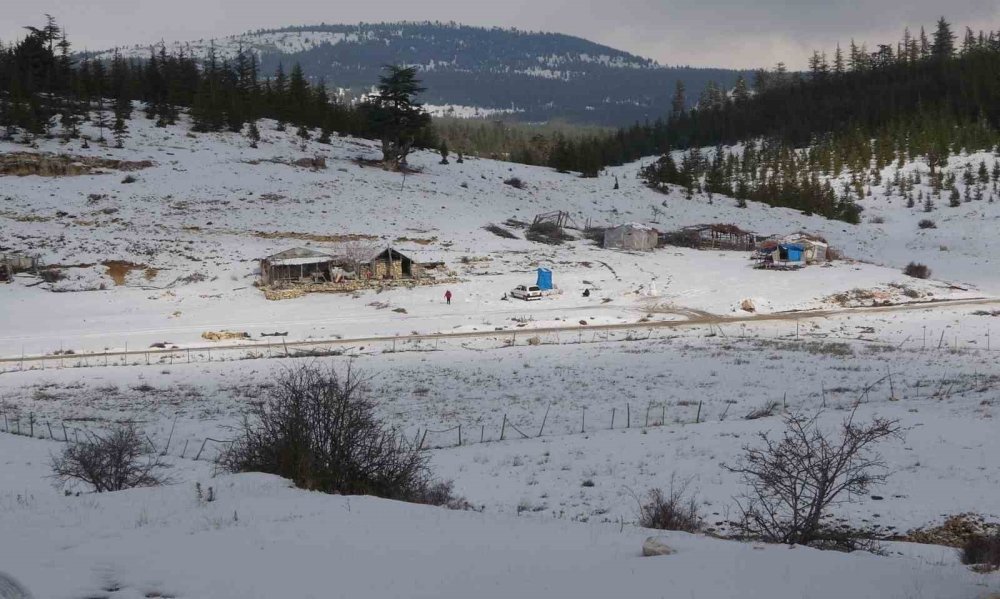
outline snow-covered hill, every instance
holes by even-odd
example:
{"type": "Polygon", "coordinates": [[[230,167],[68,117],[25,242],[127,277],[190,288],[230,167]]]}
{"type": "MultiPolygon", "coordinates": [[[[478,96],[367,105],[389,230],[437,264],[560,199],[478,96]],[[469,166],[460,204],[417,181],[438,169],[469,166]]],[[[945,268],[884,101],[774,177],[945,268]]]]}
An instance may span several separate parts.
{"type": "MultiPolygon", "coordinates": [[[[376,84],[384,64],[404,64],[417,67],[427,90],[421,98],[432,105],[456,107],[455,116],[486,116],[502,109],[511,117],[533,122],[560,119],[605,125],[629,125],[638,121],[657,119],[667,113],[676,81],[683,81],[692,99],[712,80],[729,89],[741,72],[719,69],[663,66],[652,60],[572,36],[495,28],[488,29],[454,24],[400,23],[307,26],[257,31],[222,38],[191,41],[179,40],[118,49],[125,58],[145,58],[158,49],[204,58],[213,50],[219,60],[231,59],[241,50],[256,54],[262,66],[262,74],[269,77],[281,63],[287,69],[299,62],[307,75],[355,98],[376,84]]],[[[93,55],[108,61],[115,53],[110,48],[93,55]]]]}
{"type": "MultiPolygon", "coordinates": [[[[830,297],[857,288],[896,291],[912,288],[916,299],[969,297],[1000,292],[1000,271],[990,267],[998,242],[990,229],[1000,214],[1000,205],[981,202],[956,209],[930,231],[916,227],[924,213],[873,198],[870,214],[885,214],[883,223],[856,226],[756,204],[742,210],[729,198],[656,193],[636,178],[640,163],[610,170],[594,180],[534,167],[477,159],[442,166],[434,152],[416,152],[410,163],[422,172],[404,178],[357,160],[378,157],[374,142],[337,137],[331,145],[306,142],[265,122],[258,150],[237,134],[192,134],[182,125],[162,129],[136,118],[125,149],[42,140],[34,151],[149,162],[152,166],[126,174],[112,171],[72,177],[6,177],[0,215],[4,222],[3,250],[40,254],[45,263],[58,266],[64,279],[31,287],[16,285],[2,288],[6,313],[16,316],[0,337],[3,354],[47,353],[73,345],[75,350],[148,345],[169,336],[174,343],[194,342],[210,328],[288,326],[296,337],[422,332],[481,327],[483,319],[522,310],[499,299],[538,265],[552,266],[565,295],[546,308],[545,324],[572,317],[572,310],[591,308],[599,322],[630,322],[639,317],[653,287],[660,303],[725,315],[739,310],[743,299],[753,298],[758,313],[835,306],[830,297]],[[253,286],[258,258],[301,245],[337,252],[344,241],[360,234],[380,245],[392,245],[424,262],[443,261],[465,281],[454,286],[458,308],[436,304],[444,289],[430,287],[386,292],[385,300],[412,303],[406,318],[387,319],[367,308],[371,297],[311,296],[292,302],[267,302],[253,286]],[[530,222],[537,214],[566,210],[577,224],[603,226],[654,219],[663,231],[700,223],[731,223],[766,235],[806,231],[824,236],[850,261],[790,274],[754,271],[745,254],[677,250],[635,254],[605,250],[583,239],[556,247],[530,242],[514,227],[517,239],[503,239],[482,230],[489,223],[530,222]],[[962,288],[902,276],[901,267],[913,260],[929,264],[937,278],[962,288]],[[324,157],[327,167],[318,171],[293,165],[298,159],[324,157]],[[110,262],[131,263],[123,279],[115,280],[110,262]],[[525,182],[523,190],[504,183],[513,177],[525,182]],[[71,314],[60,308],[69,297],[76,308],[71,314]],[[585,298],[579,295],[588,286],[601,292],[585,298]],[[40,324],[34,314],[49,314],[40,324]],[[54,294],[47,290],[87,293],[54,294]]],[[[25,147],[7,141],[0,151],[24,151],[25,147]]]]}
{"type": "MultiPolygon", "coordinates": [[[[375,167],[376,143],[343,137],[325,146],[262,122],[258,149],[236,133],[192,134],[184,123],[163,129],[136,117],[123,150],[92,141],[39,139],[36,147],[0,141],[0,159],[26,173],[42,154],[76,156],[67,170],[96,169],[76,176],[0,176],[0,253],[37,253],[63,277],[21,277],[0,286],[0,412],[0,567],[43,597],[250,597],[350,595],[364,597],[559,596],[830,597],[991,597],[1000,587],[996,574],[978,574],[959,564],[955,549],[886,542],[886,556],[745,544],[680,533],[665,534],[676,555],[640,558],[641,541],[654,532],[635,527],[636,496],[686,480],[711,531],[727,533],[741,481],[725,468],[759,432],[779,429],[781,413],[818,414],[821,425],[833,427],[857,404],[858,418],[898,418],[907,433],[880,448],[892,475],[882,489],[833,508],[833,517],[892,536],[962,511],[1000,519],[1000,442],[995,434],[997,363],[989,332],[996,304],[918,304],[856,311],[848,307],[1000,295],[1000,273],[992,266],[998,205],[983,201],[935,209],[936,230],[916,226],[927,214],[873,192],[859,226],[755,204],[741,210],[731,198],[653,192],[636,177],[642,163],[611,169],[595,179],[478,158],[442,166],[436,153],[415,152],[407,177],[375,167]],[[215,476],[210,461],[242,415],[280,371],[316,362],[337,368],[356,367],[368,373],[380,416],[409,437],[426,441],[432,468],[483,513],[455,512],[364,498],[338,498],[291,489],[286,481],[263,475],[215,476]],[[517,224],[554,210],[565,210],[580,227],[639,221],[667,230],[698,223],[730,223],[762,233],[810,232],[825,236],[846,259],[793,272],[755,271],[746,253],[668,248],[646,253],[608,250],[582,237],[554,246],[527,241],[517,224]],[[257,258],[296,246],[337,252],[361,236],[427,262],[442,261],[460,280],[446,285],[268,300],[255,287],[257,258]],[[75,435],[119,421],[137,422],[171,461],[172,485],[101,495],[65,496],[51,486],[47,458],[75,435]],[[532,303],[501,300],[514,285],[533,282],[537,266],[550,267],[563,294],[532,303]],[[241,350],[205,350],[202,333],[224,329],[249,333],[241,350]],[[325,340],[331,356],[302,356],[262,333],[287,332],[286,341],[325,340]],[[917,281],[899,272],[910,260],[928,263],[935,278],[917,281]],[[399,338],[412,333],[475,333],[476,337],[399,338]],[[194,483],[213,487],[217,501],[198,501],[194,483]],[[482,229],[490,223],[506,226],[517,238],[502,238],[482,229]],[[154,344],[179,348],[171,354],[143,355],[154,344]],[[698,317],[695,327],[653,328],[698,317]],[[590,331],[600,324],[621,324],[622,330],[590,331]],[[100,355],[105,349],[127,349],[129,355],[100,355]],[[748,416],[770,404],[771,416],[748,416]],[[752,300],[756,321],[743,309],[752,300]]],[[[990,156],[955,157],[954,169],[990,156]]]]}
{"type": "Polygon", "coordinates": [[[266,475],[212,476],[209,470],[179,463],[174,486],[79,497],[54,495],[42,467],[57,444],[0,435],[0,449],[6,457],[0,468],[0,562],[39,598],[67,599],[74,597],[208,597],[218,599],[337,597],[434,598],[535,596],[601,598],[620,595],[787,599],[836,597],[910,599],[916,596],[975,599],[983,595],[980,577],[955,564],[954,559],[913,546],[899,546],[910,555],[891,557],[833,554],[805,548],[768,547],[720,541],[681,533],[667,533],[660,538],[678,552],[666,557],[641,557],[642,540],[657,532],[608,524],[601,526],[450,511],[362,497],[336,497],[296,490],[286,481],[266,475]],[[198,501],[194,485],[198,481],[217,498],[211,502],[198,501]]]}

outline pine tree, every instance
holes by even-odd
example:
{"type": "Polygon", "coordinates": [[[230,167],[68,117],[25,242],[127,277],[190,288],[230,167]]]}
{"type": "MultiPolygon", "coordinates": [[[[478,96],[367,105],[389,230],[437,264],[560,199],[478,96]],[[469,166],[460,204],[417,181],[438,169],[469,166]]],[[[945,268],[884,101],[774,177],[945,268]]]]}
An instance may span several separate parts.
{"type": "Polygon", "coordinates": [[[247,128],[247,137],[250,141],[250,147],[255,149],[257,148],[261,138],[259,130],[256,121],[251,121],[247,128]]]}
{"type": "Polygon", "coordinates": [[[961,196],[956,186],[952,186],[950,190],[949,201],[949,207],[957,207],[961,206],[961,196]]]}
{"type": "Polygon", "coordinates": [[[733,100],[738,104],[742,105],[746,103],[750,100],[750,95],[748,87],[745,80],[742,75],[739,75],[733,89],[733,100]]]}
{"type": "Polygon", "coordinates": [[[99,132],[98,142],[102,143],[107,142],[103,132],[108,126],[107,117],[104,100],[104,98],[98,94],[93,125],[97,127],[99,132]]]}
{"type": "Polygon", "coordinates": [[[678,79],[675,85],[675,89],[671,104],[671,111],[670,116],[674,119],[680,118],[686,112],[686,106],[685,87],[683,81],[678,79]]]}
{"type": "Polygon", "coordinates": [[[838,42],[835,50],[833,68],[834,74],[838,76],[843,75],[846,71],[845,61],[843,52],[838,42]]]}
{"type": "Polygon", "coordinates": [[[111,130],[112,135],[114,135],[116,148],[125,148],[125,141],[128,137],[128,125],[125,121],[125,116],[124,111],[115,110],[115,123],[111,130]]]}
{"type": "Polygon", "coordinates": [[[950,24],[942,17],[937,21],[937,28],[934,34],[931,49],[932,56],[940,60],[951,58],[955,51],[955,36],[951,30],[950,24]]]}
{"type": "Polygon", "coordinates": [[[377,95],[368,101],[367,106],[370,128],[381,138],[384,166],[395,171],[404,163],[418,137],[424,133],[431,123],[430,117],[416,101],[415,97],[424,90],[416,76],[416,69],[411,67],[388,66],[385,74],[381,77],[377,95]]]}
{"type": "Polygon", "coordinates": [[[439,147],[439,153],[441,157],[439,164],[444,165],[449,164],[448,158],[449,154],[449,150],[447,142],[448,141],[442,140],[439,147]]]}

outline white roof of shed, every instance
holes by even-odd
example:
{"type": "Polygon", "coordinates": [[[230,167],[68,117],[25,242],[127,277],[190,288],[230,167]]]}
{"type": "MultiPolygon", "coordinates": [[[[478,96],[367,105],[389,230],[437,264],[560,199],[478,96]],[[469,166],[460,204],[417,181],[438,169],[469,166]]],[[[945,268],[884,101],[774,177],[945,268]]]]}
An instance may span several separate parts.
{"type": "Polygon", "coordinates": [[[334,259],[333,255],[308,248],[293,248],[265,258],[272,266],[288,266],[314,264],[328,262],[334,259]]]}

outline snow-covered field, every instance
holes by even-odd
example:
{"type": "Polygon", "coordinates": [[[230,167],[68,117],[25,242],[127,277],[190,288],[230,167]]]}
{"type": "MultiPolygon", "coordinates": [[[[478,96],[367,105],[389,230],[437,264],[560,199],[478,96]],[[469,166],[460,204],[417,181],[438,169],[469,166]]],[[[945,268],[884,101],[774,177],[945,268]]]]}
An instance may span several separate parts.
{"type": "MultiPolygon", "coordinates": [[[[305,144],[265,123],[259,150],[233,134],[189,135],[184,127],[159,129],[137,118],[125,149],[41,140],[36,151],[154,162],[126,184],[122,172],[56,178],[0,177],[0,252],[35,251],[67,277],[52,284],[25,277],[0,287],[0,413],[0,569],[18,577],[40,597],[512,596],[871,597],[987,597],[1000,590],[1000,577],[969,572],[951,549],[888,543],[888,557],[765,547],[675,533],[665,536],[677,555],[642,559],[641,542],[653,532],[636,528],[637,496],[679,481],[689,485],[710,528],[724,534],[740,481],[724,469],[759,432],[779,426],[782,412],[820,413],[824,426],[836,425],[859,400],[859,416],[899,418],[906,435],[881,448],[892,473],[886,485],[835,509],[836,517],[894,535],[965,511],[1000,520],[1000,440],[994,420],[1000,376],[990,335],[1000,274],[991,264],[999,206],[983,201],[933,213],[938,229],[919,230],[923,211],[876,195],[865,203],[865,224],[855,226],[755,204],[741,210],[730,198],[655,194],[636,178],[640,163],[614,169],[595,179],[484,159],[439,166],[437,154],[417,152],[410,162],[421,171],[403,178],[355,160],[378,157],[374,143],[346,138],[305,144]],[[310,362],[362,370],[386,420],[429,448],[433,470],[483,512],[460,513],[364,498],[338,498],[295,490],[279,479],[258,475],[217,476],[210,464],[232,427],[282,370],[310,362]],[[850,259],[796,272],[755,271],[746,253],[673,249],[641,254],[606,250],[583,238],[557,247],[497,237],[481,227],[565,209],[580,226],[642,221],[667,229],[702,223],[731,223],[763,233],[817,232],[850,259]],[[256,259],[297,245],[335,251],[344,239],[364,234],[424,261],[442,261],[460,278],[449,306],[439,286],[267,301],[254,286],[256,259]],[[170,459],[173,485],[104,495],[61,496],[48,478],[48,457],[68,439],[119,420],[135,420],[170,459]],[[532,283],[537,266],[551,267],[563,293],[532,304],[500,300],[514,285],[532,283]],[[266,359],[296,352],[259,333],[288,331],[287,343],[327,340],[340,356],[266,359]],[[225,329],[248,332],[256,346],[208,353],[202,332],[225,329]],[[935,277],[924,282],[900,274],[910,260],[929,264],[935,277]],[[138,264],[117,286],[105,261],[138,264]],[[198,502],[193,483],[218,490],[217,502],[198,502]],[[328,167],[314,171],[290,163],[317,155],[328,167]],[[144,354],[154,342],[178,346],[175,354],[144,354]],[[750,412],[776,401],[773,415],[748,420],[750,412]],[[128,348],[130,355],[101,358],[101,352],[128,348]],[[873,300],[910,306],[870,309],[873,300]],[[524,190],[503,183],[514,176],[527,183],[524,190]],[[740,309],[752,299],[755,316],[740,309]]],[[[0,152],[26,151],[23,145],[0,142],[0,152]]]]}

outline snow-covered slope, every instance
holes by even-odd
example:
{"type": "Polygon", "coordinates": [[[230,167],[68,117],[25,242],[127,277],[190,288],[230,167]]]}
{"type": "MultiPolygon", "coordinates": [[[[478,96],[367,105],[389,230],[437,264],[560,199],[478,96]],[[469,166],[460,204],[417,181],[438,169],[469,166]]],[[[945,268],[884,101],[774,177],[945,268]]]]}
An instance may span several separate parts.
{"type": "MultiPolygon", "coordinates": [[[[356,160],[379,156],[373,142],[337,137],[330,146],[309,141],[302,147],[292,132],[278,132],[266,122],[259,150],[238,134],[190,134],[185,127],[155,128],[150,121],[135,119],[125,149],[41,139],[35,151],[152,162],[151,167],[126,174],[114,171],[73,177],[5,177],[0,209],[3,251],[38,253],[48,265],[59,265],[64,279],[52,284],[3,286],[0,298],[11,321],[0,337],[0,354],[47,353],[62,349],[142,348],[156,342],[191,343],[209,329],[292,330],[292,338],[444,331],[482,326],[484,321],[538,312],[540,322],[574,321],[573,310],[589,309],[599,322],[634,322],[646,314],[651,290],[658,296],[654,303],[726,315],[739,309],[744,299],[753,299],[758,313],[835,306],[830,297],[856,288],[879,289],[900,300],[979,296],[1000,291],[1000,271],[989,267],[997,242],[987,226],[1000,214],[1000,205],[980,203],[942,222],[930,234],[915,226],[923,214],[900,207],[881,224],[851,225],[756,204],[740,210],[732,199],[660,194],[647,189],[637,177],[640,163],[614,169],[593,180],[540,168],[483,160],[440,166],[437,154],[417,151],[410,162],[422,172],[404,178],[356,160]],[[530,222],[538,213],[566,210],[579,226],[655,220],[663,231],[698,223],[732,223],[760,233],[789,233],[802,230],[823,235],[850,260],[792,273],[753,271],[746,254],[675,249],[646,253],[611,252],[585,239],[557,247],[494,236],[481,227],[511,219],[530,222]],[[386,291],[378,300],[407,307],[405,316],[374,309],[371,294],[311,296],[290,302],[267,302],[253,286],[257,259],[297,245],[336,251],[344,241],[362,234],[378,245],[393,245],[420,261],[443,261],[464,281],[453,286],[457,305],[442,305],[443,289],[432,287],[386,291]],[[531,271],[539,265],[552,266],[564,296],[527,307],[499,301],[517,283],[533,282],[531,271]],[[927,263],[938,278],[970,290],[904,277],[899,270],[912,259],[927,263]],[[312,170],[291,163],[316,156],[326,159],[326,169],[312,170]],[[113,261],[133,264],[124,279],[114,280],[113,261]],[[525,182],[524,190],[503,183],[514,176],[525,182]],[[585,286],[598,292],[582,298],[585,286]],[[86,293],[53,294],[48,289],[86,293]]],[[[6,141],[0,151],[24,151],[24,146],[6,141]]]]}
{"type": "Polygon", "coordinates": [[[549,597],[604,598],[613,596],[795,599],[944,597],[966,599],[985,597],[991,584],[948,559],[942,562],[924,557],[879,557],[869,554],[836,554],[804,548],[771,547],[714,540],[681,533],[667,533],[660,538],[678,553],[659,557],[641,557],[642,540],[656,532],[627,527],[505,517],[416,506],[362,497],[336,497],[292,489],[287,481],[264,475],[210,477],[207,472],[185,468],[175,473],[177,482],[169,487],[74,497],[57,496],[43,477],[43,465],[56,444],[0,435],[0,529],[0,564],[38,597],[65,599],[81,598],[202,597],[216,599],[354,597],[549,597]],[[215,501],[198,501],[194,482],[213,488],[215,501]]]}
{"type": "Polygon", "coordinates": [[[967,510],[996,521],[1000,472],[995,425],[996,343],[990,343],[991,305],[942,304],[859,311],[847,306],[975,297],[1000,293],[1000,273],[988,267],[996,241],[985,224],[998,215],[988,201],[953,209],[929,238],[915,224],[924,214],[874,197],[865,213],[886,219],[855,226],[755,204],[741,210],[731,198],[654,193],[636,178],[641,163],[613,169],[594,179],[483,159],[440,165],[437,154],[417,151],[410,163],[420,171],[404,177],[370,165],[377,145],[348,137],[300,146],[295,135],[263,122],[260,149],[235,134],[189,134],[185,125],[161,129],[137,118],[124,149],[40,139],[37,148],[0,142],[0,153],[23,151],[152,162],[147,168],[63,177],[0,177],[0,252],[36,252],[66,277],[53,283],[26,276],[0,287],[0,405],[4,431],[28,432],[47,441],[0,433],[0,569],[21,579],[41,598],[124,597],[496,596],[889,597],[991,597],[1000,581],[960,566],[952,549],[888,543],[889,557],[751,545],[671,532],[664,540],[679,552],[659,559],[638,556],[649,531],[634,528],[637,495],[687,480],[710,529],[726,533],[741,482],[725,468],[759,432],[779,429],[782,413],[820,414],[821,425],[834,427],[857,402],[859,418],[899,418],[907,434],[880,447],[892,475],[875,493],[834,507],[833,517],[891,535],[967,510]],[[210,462],[238,419],[283,369],[315,363],[366,371],[382,417],[406,435],[426,440],[433,470],[484,512],[460,513],[364,498],[340,498],[298,491],[277,478],[253,475],[214,477],[210,462]],[[755,271],[746,253],[667,248],[644,254],[608,250],[582,238],[556,247],[530,242],[511,224],[517,239],[500,238],[481,227],[563,209],[581,226],[655,220],[661,229],[721,221],[764,233],[814,232],[852,259],[794,272],[755,271]],[[443,261],[458,277],[451,306],[443,302],[443,285],[268,301],[253,286],[257,258],[298,245],[336,252],[359,234],[425,261],[443,261]],[[65,498],[48,480],[48,456],[76,435],[122,420],[133,421],[169,455],[171,487],[65,498]],[[537,266],[551,267],[564,294],[530,303],[501,300],[515,284],[532,283],[537,266]],[[294,358],[284,344],[259,334],[287,330],[289,342],[326,339],[344,356],[294,358]],[[227,352],[198,350],[203,331],[245,330],[257,346],[227,352]],[[926,262],[946,282],[905,278],[899,269],[910,260],[926,262]],[[413,333],[484,332],[476,338],[395,339],[413,333]],[[199,503],[193,483],[215,489],[217,501],[199,503]],[[732,320],[752,299],[760,320],[732,320]],[[154,343],[179,346],[174,354],[142,355],[154,343]],[[694,318],[698,325],[674,330],[652,325],[694,318]],[[333,345],[334,337],[371,336],[386,338],[333,345]],[[324,157],[327,168],[312,170],[294,162],[324,157]],[[79,355],[128,347],[129,356],[79,355]],[[822,316],[776,312],[828,308],[822,316]],[[50,354],[46,362],[18,362],[33,354],[50,354]],[[589,331],[600,324],[622,324],[623,330],[589,331]],[[748,418],[770,403],[773,415],[748,418]],[[514,176],[525,182],[523,190],[504,183],[514,176]]]}

